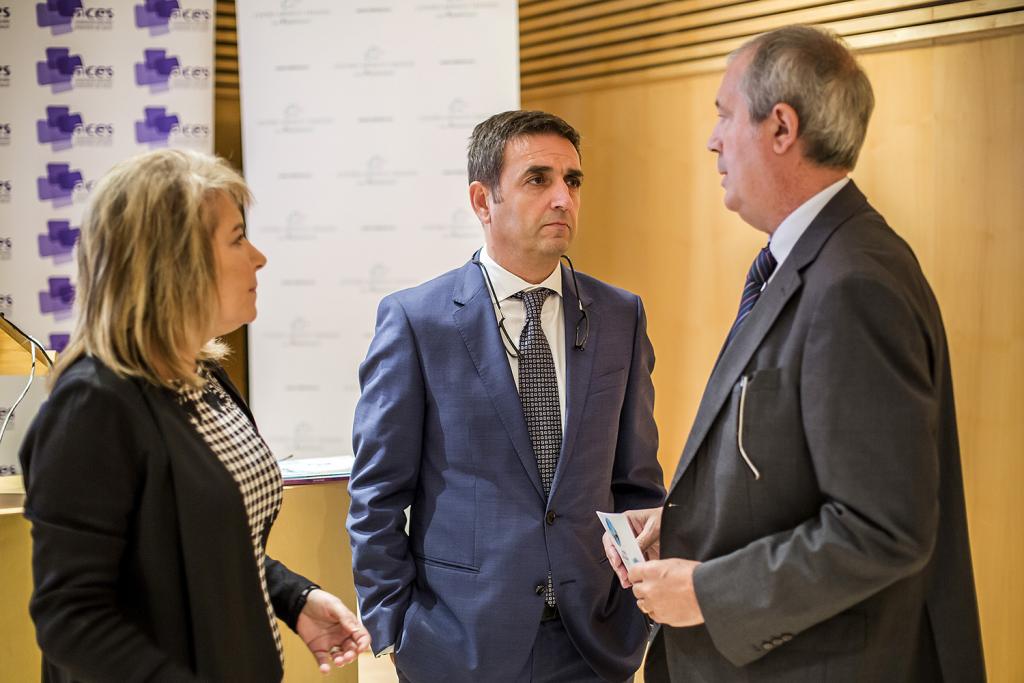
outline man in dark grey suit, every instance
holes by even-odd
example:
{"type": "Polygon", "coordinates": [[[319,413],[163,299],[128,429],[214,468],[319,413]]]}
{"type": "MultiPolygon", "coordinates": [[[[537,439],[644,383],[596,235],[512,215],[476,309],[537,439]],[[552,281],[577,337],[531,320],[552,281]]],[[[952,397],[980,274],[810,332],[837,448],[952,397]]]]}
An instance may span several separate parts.
{"type": "Polygon", "coordinates": [[[664,507],[629,513],[650,560],[625,570],[606,535],[606,551],[624,586],[632,586],[640,607],[660,624],[647,657],[645,681],[981,681],[985,676],[969,547],[948,350],[939,309],[915,256],[846,176],[855,164],[874,102],[870,82],[839,38],[809,27],[788,27],[756,38],[732,55],[717,97],[718,121],[707,146],[717,155],[727,207],[771,238],[750,269],[737,316],[709,380],[664,507]]]}

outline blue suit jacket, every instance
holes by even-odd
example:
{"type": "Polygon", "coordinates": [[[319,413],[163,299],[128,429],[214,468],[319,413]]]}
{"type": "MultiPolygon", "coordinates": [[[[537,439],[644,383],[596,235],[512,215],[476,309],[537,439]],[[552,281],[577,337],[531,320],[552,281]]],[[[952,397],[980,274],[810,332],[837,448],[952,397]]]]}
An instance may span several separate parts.
{"type": "Polygon", "coordinates": [[[527,664],[542,613],[543,599],[538,590],[551,570],[562,620],[575,645],[597,673],[610,680],[624,680],[639,667],[649,629],[630,592],[620,588],[604,559],[597,510],[622,510],[660,505],[664,495],[653,414],[653,354],[639,297],[579,274],[580,293],[590,318],[590,334],[584,351],[573,348],[578,306],[567,270],[563,270],[566,353],[567,408],[562,450],[549,497],[545,499],[519,398],[499,332],[492,303],[477,266],[469,263],[422,285],[387,297],[380,304],[375,335],[360,371],[362,394],[355,413],[354,436],[355,462],[350,487],[352,502],[348,520],[356,584],[363,616],[377,652],[394,644],[398,667],[413,681],[512,681],[527,664]],[[412,506],[408,534],[403,510],[412,506]]]}

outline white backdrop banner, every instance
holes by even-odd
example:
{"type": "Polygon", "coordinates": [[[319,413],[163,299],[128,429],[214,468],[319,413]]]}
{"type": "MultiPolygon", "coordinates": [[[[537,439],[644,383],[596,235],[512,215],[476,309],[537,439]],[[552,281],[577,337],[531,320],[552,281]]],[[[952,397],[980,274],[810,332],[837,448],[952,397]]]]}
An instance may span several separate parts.
{"type": "Polygon", "coordinates": [[[350,454],[352,418],[358,394],[357,370],[373,333],[376,307],[383,295],[421,282],[465,262],[483,241],[480,227],[468,204],[465,146],[473,126],[491,114],[519,107],[517,2],[513,0],[366,0],[354,3],[325,0],[244,0],[237,4],[245,174],[257,200],[248,217],[250,236],[270,259],[259,280],[259,317],[249,332],[250,397],[261,431],[278,457],[323,457],[350,454]]]}
{"type": "MultiPolygon", "coordinates": [[[[89,192],[96,180],[118,161],[148,149],[169,146],[213,151],[213,0],[108,0],[99,3],[80,0],[0,1],[0,310],[50,349],[62,350],[73,327],[72,304],[75,288],[74,249],[89,192]]],[[[17,412],[0,447],[0,474],[15,473],[16,449],[43,395],[41,380],[17,412]]],[[[16,398],[25,378],[0,378],[0,412],[16,398]]]]}

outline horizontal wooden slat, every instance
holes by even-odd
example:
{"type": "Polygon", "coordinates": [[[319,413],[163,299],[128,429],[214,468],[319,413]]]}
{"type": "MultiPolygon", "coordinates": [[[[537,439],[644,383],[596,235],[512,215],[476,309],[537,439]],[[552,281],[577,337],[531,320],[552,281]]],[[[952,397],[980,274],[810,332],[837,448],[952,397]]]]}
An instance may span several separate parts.
{"type": "Polygon", "coordinates": [[[662,51],[643,53],[624,58],[607,61],[585,63],[565,69],[547,69],[536,71],[523,71],[521,77],[521,86],[523,90],[548,84],[554,81],[579,80],[628,71],[635,71],[647,68],[655,68],[669,64],[725,56],[742,45],[749,36],[739,36],[731,39],[720,40],[707,44],[689,45],[662,51]]]}
{"type": "Polygon", "coordinates": [[[532,47],[557,40],[581,36],[592,36],[595,42],[602,40],[606,32],[620,28],[651,26],[659,21],[698,15],[704,18],[704,23],[723,23],[734,18],[742,18],[798,8],[802,6],[823,4],[823,0],[761,0],[757,2],[737,2],[733,0],[675,0],[658,5],[619,13],[545,25],[531,32],[520,31],[520,44],[522,48],[532,47]]]}
{"type": "MultiPolygon", "coordinates": [[[[562,54],[543,59],[521,61],[521,72],[524,88],[543,80],[543,74],[551,74],[559,70],[572,69],[574,77],[583,77],[600,73],[689,58],[713,56],[724,53],[720,42],[749,37],[779,26],[794,23],[811,23],[826,26],[842,35],[884,30],[978,15],[986,11],[991,3],[984,0],[976,0],[934,7],[915,9],[866,16],[849,10],[861,3],[847,2],[703,28],[632,42],[628,51],[618,44],[562,54]]],[[[908,0],[904,5],[919,4],[908,0]]]]}
{"type": "MultiPolygon", "coordinates": [[[[742,36],[750,36],[777,24],[779,14],[745,16],[739,12],[751,12],[747,5],[728,9],[736,11],[736,15],[729,17],[730,22],[713,22],[711,14],[718,18],[718,12],[694,14],[676,23],[674,31],[656,32],[641,38],[628,41],[593,41],[592,45],[580,45],[578,39],[550,44],[548,55],[532,57],[536,50],[521,49],[521,69],[524,74],[550,69],[555,67],[576,65],[619,57],[625,58],[647,52],[653,52],[681,46],[698,46],[720,40],[742,36]]],[[[761,4],[773,10],[793,4],[793,0],[766,0],[761,4]]],[[[833,5],[831,11],[842,13],[844,8],[833,5]]],[[[794,21],[799,21],[801,15],[797,9],[794,21]]],[[[841,3],[848,8],[851,3],[841,3]]]]}
{"type": "MultiPolygon", "coordinates": [[[[519,15],[521,19],[525,18],[529,19],[543,16],[558,12],[569,11],[582,4],[579,0],[522,0],[519,5],[519,15]]],[[[621,4],[615,0],[592,0],[584,4],[599,6],[604,5],[621,4]]],[[[648,4],[656,4],[651,0],[623,0],[633,5],[648,4]]]]}
{"type": "MultiPolygon", "coordinates": [[[[894,47],[954,41],[984,35],[1024,31],[1024,9],[988,15],[877,31],[846,36],[847,43],[856,51],[871,51],[889,49],[894,47]]],[[[618,72],[582,79],[568,77],[533,86],[522,85],[524,96],[534,99],[604,88],[622,87],[635,84],[689,76],[697,74],[724,70],[729,49],[721,54],[618,72]]],[[[734,41],[737,48],[742,42],[741,38],[734,41]]]]}
{"type": "Polygon", "coordinates": [[[992,35],[1024,29],[1024,10],[1020,10],[924,25],[887,30],[846,37],[847,41],[854,50],[865,52],[889,48],[895,45],[910,46],[926,43],[940,43],[965,37],[974,37],[980,34],[992,35]]]}
{"type": "Polygon", "coordinates": [[[520,36],[531,36],[537,32],[572,26],[585,22],[614,21],[615,17],[625,15],[656,17],[690,11],[697,11],[718,6],[737,4],[738,0],[662,0],[656,3],[649,0],[612,0],[608,2],[596,3],[590,2],[584,3],[576,2],[576,6],[554,13],[525,18],[520,16],[520,36]]]}
{"type": "Polygon", "coordinates": [[[239,73],[237,39],[237,28],[236,9],[234,0],[217,0],[216,5],[215,30],[214,94],[217,99],[238,101],[239,96],[239,73]]]}
{"type": "Polygon", "coordinates": [[[756,3],[746,3],[732,7],[674,17],[598,33],[581,35],[530,47],[520,47],[520,57],[523,62],[546,55],[565,54],[600,47],[610,47],[627,50],[626,42],[656,39],[673,40],[679,33],[700,29],[704,31],[684,36],[687,43],[755,33],[788,23],[819,23],[836,19],[877,14],[897,9],[921,5],[920,0],[849,0],[825,4],[811,0],[764,0],[756,3]]]}

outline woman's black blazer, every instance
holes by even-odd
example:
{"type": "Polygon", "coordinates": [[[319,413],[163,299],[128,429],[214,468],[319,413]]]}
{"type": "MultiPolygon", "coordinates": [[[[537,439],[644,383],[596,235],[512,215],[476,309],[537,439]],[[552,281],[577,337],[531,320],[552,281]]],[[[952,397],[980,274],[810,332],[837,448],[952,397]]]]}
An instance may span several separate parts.
{"type": "MultiPolygon", "coordinates": [[[[43,654],[43,681],[215,681],[278,682],[283,674],[265,610],[242,496],[232,477],[194,429],[172,392],[138,379],[120,378],[93,357],[82,357],[63,373],[31,426],[20,453],[27,492],[24,515],[32,523],[34,592],[29,606],[43,654]]],[[[268,557],[266,571],[272,602],[278,616],[294,629],[301,593],[311,583],[268,557]]],[[[215,373],[238,404],[249,411],[224,373],[216,368],[215,373]]]]}

